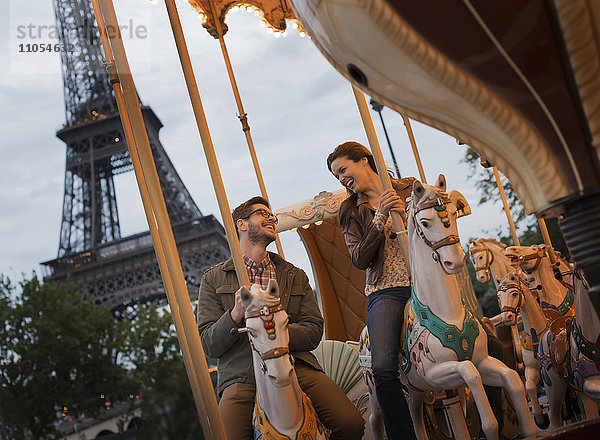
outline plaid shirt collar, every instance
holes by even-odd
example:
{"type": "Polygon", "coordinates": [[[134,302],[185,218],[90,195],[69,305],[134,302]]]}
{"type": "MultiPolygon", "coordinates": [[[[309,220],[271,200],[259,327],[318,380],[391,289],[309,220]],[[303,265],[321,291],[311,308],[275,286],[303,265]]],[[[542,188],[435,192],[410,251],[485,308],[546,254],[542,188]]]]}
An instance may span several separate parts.
{"type": "Polygon", "coordinates": [[[258,263],[244,255],[244,262],[246,267],[250,282],[258,284],[262,286],[262,288],[266,290],[268,286],[269,279],[276,279],[276,269],[267,252],[267,255],[265,259],[258,263]]]}

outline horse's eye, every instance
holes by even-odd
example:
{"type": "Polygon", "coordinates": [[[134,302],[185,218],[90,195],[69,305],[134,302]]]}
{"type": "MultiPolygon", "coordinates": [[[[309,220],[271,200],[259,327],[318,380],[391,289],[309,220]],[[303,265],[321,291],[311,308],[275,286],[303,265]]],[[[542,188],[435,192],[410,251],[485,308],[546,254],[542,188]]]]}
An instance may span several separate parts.
{"type": "Polygon", "coordinates": [[[517,296],[517,292],[512,292],[512,296],[515,297],[517,296]]]}
{"type": "Polygon", "coordinates": [[[427,221],[423,220],[422,219],[421,223],[423,227],[427,228],[429,227],[429,223],[427,221]]]}

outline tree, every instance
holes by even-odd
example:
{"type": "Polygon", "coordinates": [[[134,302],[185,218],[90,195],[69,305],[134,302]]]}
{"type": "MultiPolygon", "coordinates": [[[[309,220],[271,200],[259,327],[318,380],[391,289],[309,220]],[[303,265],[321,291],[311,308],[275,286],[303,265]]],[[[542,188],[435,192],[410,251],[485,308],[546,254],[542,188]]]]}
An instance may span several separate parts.
{"type": "MultiPolygon", "coordinates": [[[[543,243],[543,239],[536,217],[526,213],[513,187],[506,177],[501,176],[502,183],[505,191],[513,220],[517,229],[521,245],[527,245],[543,243]]],[[[500,193],[495,178],[491,169],[482,167],[480,163],[480,158],[474,150],[467,148],[464,161],[469,167],[468,177],[475,182],[475,186],[481,196],[477,205],[500,200],[500,193]]],[[[554,248],[569,259],[569,252],[556,218],[551,218],[546,220],[548,230],[554,248]]],[[[498,231],[499,240],[508,245],[512,245],[513,241],[507,226],[498,231]]]]}
{"type": "MultiPolygon", "coordinates": [[[[527,246],[544,242],[537,219],[533,216],[526,213],[517,195],[509,181],[505,177],[501,176],[502,183],[505,191],[513,220],[515,224],[521,245],[527,246]]],[[[475,186],[480,193],[479,205],[500,200],[500,193],[492,170],[481,166],[479,157],[473,149],[467,148],[464,161],[469,167],[468,177],[475,182],[475,186]]],[[[467,264],[476,295],[482,308],[484,315],[493,316],[500,312],[497,302],[495,285],[491,280],[483,284],[476,280],[474,268],[469,260],[467,264]]],[[[546,223],[553,248],[569,259],[569,252],[556,218],[546,219],[546,223]]],[[[508,226],[500,228],[490,234],[497,237],[499,241],[510,246],[514,244],[508,226]]]]}
{"type": "Polygon", "coordinates": [[[41,283],[36,277],[22,282],[20,289],[0,274],[0,427],[0,435],[6,430],[15,439],[41,439],[56,438],[59,434],[56,423],[64,412],[74,419],[82,414],[93,417],[105,410],[105,402],[133,402],[141,402],[142,418],[140,437],[146,439],[203,439],[202,432],[168,307],[164,303],[138,304],[129,307],[116,317],[107,309],[97,305],[83,296],[72,284],[56,282],[41,283]],[[140,400],[129,398],[140,395],[140,400]]]}
{"type": "Polygon", "coordinates": [[[162,302],[156,301],[148,305],[138,304],[127,309],[124,313],[123,325],[127,336],[125,346],[120,361],[130,369],[132,376],[140,386],[142,395],[141,406],[143,418],[140,434],[142,438],[151,440],[156,439],[202,439],[203,437],[195,404],[180,351],[176,334],[169,308],[162,302]]]}
{"type": "Polygon", "coordinates": [[[0,330],[0,403],[9,432],[16,439],[42,439],[54,437],[57,433],[55,426],[57,415],[65,407],[69,414],[78,415],[82,413],[93,415],[101,410],[103,403],[101,394],[117,396],[129,388],[125,369],[114,362],[119,348],[119,332],[110,312],[93,304],[71,285],[54,282],[40,283],[36,277],[21,283],[22,293],[15,293],[16,287],[6,278],[0,275],[0,317],[3,321],[0,330]]]}

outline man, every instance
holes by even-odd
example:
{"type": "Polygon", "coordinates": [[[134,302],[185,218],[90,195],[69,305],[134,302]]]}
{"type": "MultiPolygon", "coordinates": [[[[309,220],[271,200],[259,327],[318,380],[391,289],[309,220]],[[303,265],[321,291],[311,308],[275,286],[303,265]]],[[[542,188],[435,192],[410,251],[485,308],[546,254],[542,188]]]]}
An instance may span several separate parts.
{"type": "MultiPolygon", "coordinates": [[[[295,359],[295,369],[300,386],[311,400],[319,418],[327,428],[332,430],[331,440],[350,440],[363,438],[364,422],[360,414],[337,385],[324,373],[311,351],[317,347],[323,334],[323,320],[305,273],[276,254],[267,252],[266,248],[276,238],[275,227],[277,219],[271,211],[267,200],[261,197],[253,197],[233,210],[233,217],[250,282],[260,284],[265,290],[269,279],[276,279],[279,285],[281,302],[289,317],[289,349],[295,359]]],[[[242,327],[245,311],[241,299],[239,286],[232,258],[208,270],[202,278],[198,302],[197,321],[203,347],[207,355],[218,359],[218,392],[220,396],[219,406],[229,440],[248,440],[253,438],[252,415],[254,407],[255,385],[251,350],[247,335],[231,335],[231,329],[242,327]]]]}

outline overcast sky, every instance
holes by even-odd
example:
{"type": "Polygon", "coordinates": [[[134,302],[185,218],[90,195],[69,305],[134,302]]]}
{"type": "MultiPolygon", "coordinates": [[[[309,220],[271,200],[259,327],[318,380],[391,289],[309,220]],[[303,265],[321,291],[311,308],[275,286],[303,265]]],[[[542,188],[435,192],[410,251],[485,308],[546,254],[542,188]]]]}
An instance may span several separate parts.
{"type": "MultiPolygon", "coordinates": [[[[311,41],[290,28],[285,38],[275,38],[262,27],[256,17],[246,12],[235,12],[228,17],[229,31],[225,37],[272,206],[278,208],[312,197],[323,190],[338,190],[340,185],[326,169],[325,159],[335,146],[347,140],[367,141],[349,83],[328,63],[311,41]]],[[[0,80],[0,125],[0,273],[17,280],[39,270],[39,262],[57,257],[65,168],[65,144],[54,136],[65,121],[59,53],[20,53],[20,44],[56,43],[51,28],[55,22],[51,0],[11,0],[0,4],[0,55],[4,68],[0,80]]],[[[220,216],[177,56],[164,3],[145,0],[114,0],[120,24],[146,29],[148,37],[127,39],[126,46],[136,85],[144,104],[151,106],[163,123],[161,141],[185,184],[203,213],[220,216]]],[[[196,12],[183,0],[177,2],[223,178],[232,207],[260,192],[254,173],[218,42],[204,30],[196,12]]],[[[465,147],[458,146],[453,138],[413,121],[413,128],[428,180],[433,183],[440,172],[446,175],[449,189],[459,189],[471,204],[474,214],[461,220],[459,226],[463,246],[468,239],[493,235],[499,226],[506,228],[506,220],[500,204],[478,207],[474,185],[466,180],[467,166],[461,163],[465,147]]],[[[116,185],[122,236],[148,229],[132,172],[117,177],[116,185]]],[[[386,108],[382,113],[403,176],[419,176],[400,115],[386,108]]],[[[281,236],[287,259],[310,272],[310,266],[297,233],[285,232],[281,236]]],[[[378,116],[372,113],[388,166],[392,164],[378,116]]]]}

